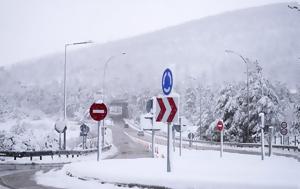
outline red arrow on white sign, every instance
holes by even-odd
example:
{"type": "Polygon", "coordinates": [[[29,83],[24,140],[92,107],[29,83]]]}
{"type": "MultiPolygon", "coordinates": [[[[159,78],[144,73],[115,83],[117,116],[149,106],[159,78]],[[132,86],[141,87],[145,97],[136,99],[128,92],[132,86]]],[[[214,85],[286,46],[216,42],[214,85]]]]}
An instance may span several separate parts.
{"type": "Polygon", "coordinates": [[[156,99],[156,107],[155,116],[156,122],[164,122],[168,123],[173,122],[178,122],[178,113],[177,109],[178,101],[178,97],[159,97],[157,98],[156,99]]]}

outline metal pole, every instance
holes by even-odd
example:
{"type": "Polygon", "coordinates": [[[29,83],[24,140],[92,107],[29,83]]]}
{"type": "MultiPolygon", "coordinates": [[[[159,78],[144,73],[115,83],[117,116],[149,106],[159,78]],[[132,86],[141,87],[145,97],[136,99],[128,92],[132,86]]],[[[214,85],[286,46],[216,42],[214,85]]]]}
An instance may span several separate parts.
{"type": "Polygon", "coordinates": [[[105,132],[104,119],[103,121],[103,127],[101,127],[101,131],[102,137],[101,142],[102,146],[105,146],[105,132]]]}
{"type": "Polygon", "coordinates": [[[262,157],[261,157],[263,161],[264,159],[264,154],[265,156],[264,151],[264,132],[262,127],[261,130],[261,151],[262,149],[261,154],[262,152],[262,157]]]}
{"type": "Polygon", "coordinates": [[[82,149],[84,149],[84,134],[82,137],[82,149]]]}
{"type": "Polygon", "coordinates": [[[182,129],[181,118],[179,118],[180,132],[180,141],[179,150],[179,154],[181,157],[182,143],[182,129]]]}
{"type": "Polygon", "coordinates": [[[101,160],[101,154],[102,146],[100,140],[101,132],[100,125],[100,121],[98,121],[98,129],[97,144],[97,161],[101,160]]]}
{"type": "Polygon", "coordinates": [[[246,142],[249,142],[249,131],[250,119],[249,104],[249,78],[248,67],[248,63],[244,60],[246,59],[243,59],[246,64],[247,74],[247,105],[248,121],[248,125],[246,129],[247,129],[246,132],[246,142]]]}
{"type": "Polygon", "coordinates": [[[263,130],[265,126],[265,117],[264,113],[260,113],[259,116],[261,119],[261,127],[260,125],[261,131],[261,153],[262,157],[261,155],[262,160],[264,160],[264,154],[265,156],[264,147],[264,132],[263,130]]]}
{"type": "Polygon", "coordinates": [[[224,129],[222,129],[220,136],[220,156],[222,159],[223,151],[223,134],[224,130],[223,132],[224,129]]]}
{"type": "Polygon", "coordinates": [[[67,54],[66,56],[67,50],[67,46],[69,45],[65,44],[65,54],[64,69],[64,122],[66,118],[66,78],[67,76],[66,77],[67,62],[67,54]]]}
{"type": "MultiPolygon", "coordinates": [[[[80,45],[90,43],[92,43],[92,41],[86,41],[82,42],[79,42],[75,43],[65,44],[65,53],[64,70],[64,120],[66,124],[66,116],[67,118],[66,111],[67,110],[66,103],[66,95],[67,97],[66,90],[67,86],[66,85],[67,73],[66,69],[67,71],[67,47],[70,45],[80,45]]],[[[64,131],[64,150],[66,150],[66,135],[67,125],[66,128],[64,131]]]]}
{"type": "Polygon", "coordinates": [[[155,155],[155,151],[154,144],[155,136],[155,132],[156,131],[152,130],[152,156],[154,159],[155,155]]]}
{"type": "Polygon", "coordinates": [[[61,133],[59,133],[59,150],[61,150],[62,149],[61,144],[61,133]]]}
{"type": "Polygon", "coordinates": [[[66,150],[66,130],[65,128],[64,135],[64,150],[66,150]]]}
{"type": "Polygon", "coordinates": [[[174,153],[176,151],[175,147],[176,149],[175,142],[176,142],[175,139],[175,130],[173,126],[172,129],[172,137],[173,149],[174,153]]]}
{"type": "Polygon", "coordinates": [[[272,145],[273,131],[273,127],[269,127],[269,157],[271,157],[272,153],[272,145]]]}
{"type": "MultiPolygon", "coordinates": [[[[66,124],[66,82],[67,72],[66,74],[67,66],[67,48],[68,44],[65,44],[65,55],[64,70],[64,120],[66,124]]],[[[66,150],[66,128],[64,131],[64,142],[63,149],[66,150]]]]}
{"type": "Polygon", "coordinates": [[[199,138],[201,141],[201,134],[202,120],[202,101],[201,100],[202,98],[201,94],[201,90],[200,92],[200,123],[199,134],[199,138]]]}
{"type": "Polygon", "coordinates": [[[172,145],[171,140],[172,140],[171,133],[171,123],[168,123],[168,134],[167,149],[167,172],[171,172],[171,143],[172,145]]]}
{"type": "Polygon", "coordinates": [[[246,142],[248,142],[249,138],[249,131],[250,119],[249,104],[249,79],[248,64],[246,60],[243,56],[236,52],[231,50],[225,50],[226,53],[230,53],[234,54],[238,56],[243,60],[246,65],[247,79],[247,106],[248,122],[248,126],[246,128],[246,142]]]}
{"type": "MultiPolygon", "coordinates": [[[[103,95],[103,104],[105,101],[105,83],[106,75],[106,71],[108,64],[115,56],[110,56],[106,61],[104,66],[103,75],[103,81],[102,85],[103,95]]],[[[104,145],[104,142],[105,138],[104,140],[105,136],[103,131],[102,140],[102,145],[104,145]]],[[[105,122],[103,119],[103,127],[104,129],[105,122]]],[[[125,54],[127,53],[123,53],[121,54],[125,54]]]]}

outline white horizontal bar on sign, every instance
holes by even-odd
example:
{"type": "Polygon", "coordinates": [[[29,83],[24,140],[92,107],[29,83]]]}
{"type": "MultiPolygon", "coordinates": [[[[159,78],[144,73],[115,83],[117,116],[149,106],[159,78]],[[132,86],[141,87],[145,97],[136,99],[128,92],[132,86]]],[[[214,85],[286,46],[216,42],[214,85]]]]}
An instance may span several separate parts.
{"type": "Polygon", "coordinates": [[[93,110],[93,113],[97,114],[98,112],[98,114],[101,113],[101,114],[105,113],[104,110],[93,110]]]}

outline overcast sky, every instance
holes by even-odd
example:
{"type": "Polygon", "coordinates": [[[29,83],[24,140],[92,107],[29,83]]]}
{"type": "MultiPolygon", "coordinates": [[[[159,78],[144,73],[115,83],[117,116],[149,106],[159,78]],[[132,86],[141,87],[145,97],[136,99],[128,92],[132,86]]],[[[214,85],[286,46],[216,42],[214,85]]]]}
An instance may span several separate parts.
{"type": "Polygon", "coordinates": [[[92,40],[98,43],[102,43],[157,30],[169,26],[200,18],[205,16],[212,15],[232,10],[261,5],[280,2],[287,2],[287,0],[185,0],[81,0],[47,0],[43,1],[39,0],[0,0],[0,65],[6,65],[58,52],[63,52],[65,43],[87,40],[92,40]]]}

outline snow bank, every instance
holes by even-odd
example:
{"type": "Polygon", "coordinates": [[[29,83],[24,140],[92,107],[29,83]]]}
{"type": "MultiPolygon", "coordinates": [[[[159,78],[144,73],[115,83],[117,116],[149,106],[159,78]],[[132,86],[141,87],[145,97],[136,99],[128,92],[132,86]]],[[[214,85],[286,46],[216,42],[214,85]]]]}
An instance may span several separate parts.
{"type": "MultiPolygon", "coordinates": [[[[101,181],[112,183],[133,183],[149,185],[162,186],[173,188],[235,188],[300,188],[299,174],[300,163],[292,158],[278,157],[275,156],[262,161],[259,156],[235,154],[225,153],[223,158],[219,158],[219,152],[209,151],[184,150],[182,158],[174,154],[173,165],[173,169],[171,173],[166,173],[166,159],[160,158],[125,159],[109,160],[104,160],[99,163],[94,161],[73,163],[65,166],[62,170],[56,172],[57,174],[70,173],[74,176],[88,179],[95,178],[101,181]]],[[[42,183],[43,179],[36,178],[42,183]]]]}

